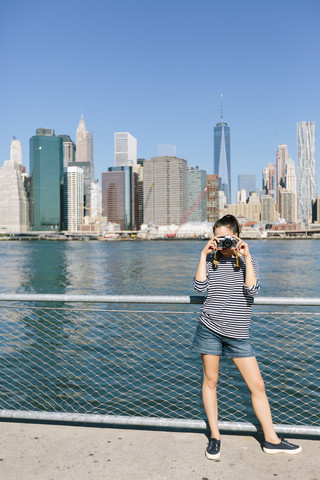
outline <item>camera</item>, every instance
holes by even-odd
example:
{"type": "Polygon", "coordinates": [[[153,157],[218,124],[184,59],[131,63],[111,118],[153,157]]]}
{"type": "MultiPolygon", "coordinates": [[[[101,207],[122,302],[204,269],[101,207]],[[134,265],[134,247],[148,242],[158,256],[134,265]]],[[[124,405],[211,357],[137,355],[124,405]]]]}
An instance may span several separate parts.
{"type": "Polygon", "coordinates": [[[238,240],[237,239],[230,236],[231,235],[227,235],[224,237],[220,237],[218,238],[217,247],[218,249],[222,249],[235,248],[238,242],[238,240]]]}

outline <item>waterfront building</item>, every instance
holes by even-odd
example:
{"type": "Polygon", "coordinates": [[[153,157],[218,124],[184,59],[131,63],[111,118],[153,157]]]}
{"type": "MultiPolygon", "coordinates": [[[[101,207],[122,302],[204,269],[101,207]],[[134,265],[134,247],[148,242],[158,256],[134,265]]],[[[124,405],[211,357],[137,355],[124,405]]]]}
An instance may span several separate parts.
{"type": "Polygon", "coordinates": [[[247,195],[245,201],[247,200],[249,196],[251,191],[256,191],[256,177],[255,175],[245,174],[241,174],[239,175],[238,176],[238,191],[245,190],[247,195]]]}
{"type": "Polygon", "coordinates": [[[137,162],[137,142],[136,138],[131,135],[130,133],[126,132],[116,132],[114,135],[114,140],[115,162],[115,166],[136,166],[137,162]]]}
{"type": "Polygon", "coordinates": [[[155,157],[144,162],[144,223],[154,222],[158,225],[180,224],[183,220],[187,212],[187,164],[186,160],[176,157],[164,156],[166,157],[155,157]]]}
{"type": "Polygon", "coordinates": [[[5,161],[0,170],[0,230],[17,233],[25,232],[29,230],[29,205],[22,172],[22,154],[20,141],[14,137],[11,143],[10,152],[10,160],[5,161]]]}
{"type": "Polygon", "coordinates": [[[273,198],[275,195],[275,164],[273,163],[269,163],[268,166],[263,169],[262,178],[262,195],[271,195],[273,198]]]}
{"type": "Polygon", "coordinates": [[[220,123],[216,124],[214,128],[214,173],[219,175],[219,190],[224,191],[226,198],[226,203],[229,204],[231,203],[231,170],[230,147],[230,127],[223,120],[222,108],[221,111],[221,116],[220,123]]]}
{"type": "Polygon", "coordinates": [[[58,137],[62,138],[63,146],[63,161],[64,169],[67,169],[69,163],[74,163],[75,161],[76,146],[72,140],[69,135],[59,135],[58,137]]]}
{"type": "Polygon", "coordinates": [[[132,167],[128,166],[120,166],[116,167],[109,167],[107,172],[102,172],[102,213],[103,217],[107,217],[108,222],[119,223],[122,230],[137,230],[141,227],[138,222],[138,178],[137,173],[133,172],[132,167]]]}
{"type": "Polygon", "coordinates": [[[207,183],[206,201],[207,211],[207,222],[216,222],[219,218],[219,178],[217,174],[207,175],[206,181],[207,183]]]}
{"type": "Polygon", "coordinates": [[[47,230],[59,230],[62,226],[62,221],[63,217],[62,213],[63,207],[61,199],[63,198],[63,145],[62,138],[55,136],[54,130],[41,128],[36,130],[36,135],[30,138],[30,222],[32,230],[36,231],[47,230]]]}
{"type": "Polygon", "coordinates": [[[320,224],[320,196],[317,196],[315,200],[313,200],[312,205],[312,223],[315,223],[320,224]]]}
{"type": "Polygon", "coordinates": [[[306,121],[297,123],[297,144],[298,148],[297,171],[297,214],[299,219],[305,222],[311,222],[312,216],[312,201],[316,199],[317,193],[317,179],[316,170],[315,147],[315,122],[304,122],[306,121]]]}
{"type": "Polygon", "coordinates": [[[187,211],[190,212],[193,208],[193,210],[188,219],[189,222],[204,222],[206,219],[206,194],[203,195],[199,203],[195,207],[195,204],[201,194],[207,186],[206,176],[206,171],[202,170],[197,166],[196,168],[191,167],[187,167],[188,193],[188,207],[187,211]]]}
{"type": "Polygon", "coordinates": [[[261,207],[261,222],[266,223],[273,223],[276,219],[276,213],[275,208],[276,206],[274,197],[271,195],[265,195],[260,198],[261,207]]]}
{"type": "Polygon", "coordinates": [[[79,232],[79,227],[83,221],[83,169],[78,166],[68,166],[64,176],[64,229],[65,229],[71,232],[79,232]]]}

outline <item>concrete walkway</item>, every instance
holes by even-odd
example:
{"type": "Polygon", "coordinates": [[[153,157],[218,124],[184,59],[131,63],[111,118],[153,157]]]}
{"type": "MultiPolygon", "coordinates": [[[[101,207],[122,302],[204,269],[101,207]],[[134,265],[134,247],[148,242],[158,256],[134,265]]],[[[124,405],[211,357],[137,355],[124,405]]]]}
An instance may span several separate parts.
{"type": "Polygon", "coordinates": [[[12,423],[0,422],[0,480],[7,480],[172,480],[320,480],[320,441],[303,439],[292,442],[302,445],[303,453],[296,455],[267,455],[262,452],[259,442],[252,436],[223,435],[220,461],[208,461],[204,454],[207,443],[206,435],[200,433],[151,431],[54,425],[12,423]]]}

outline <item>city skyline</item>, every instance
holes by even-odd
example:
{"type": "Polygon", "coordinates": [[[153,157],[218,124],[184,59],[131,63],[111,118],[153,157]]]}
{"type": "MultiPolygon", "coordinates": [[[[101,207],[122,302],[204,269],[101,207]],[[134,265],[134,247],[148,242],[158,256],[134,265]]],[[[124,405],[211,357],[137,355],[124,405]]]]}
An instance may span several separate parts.
{"type": "Polygon", "coordinates": [[[231,129],[232,173],[231,185],[236,186],[238,174],[255,174],[258,182],[264,166],[275,161],[274,151],[280,143],[287,144],[293,160],[297,163],[296,124],[303,121],[320,122],[320,100],[319,96],[320,70],[315,62],[320,38],[317,23],[320,6],[317,1],[309,0],[303,3],[270,1],[257,3],[250,0],[244,4],[232,0],[226,4],[203,0],[199,3],[175,1],[148,5],[143,1],[115,3],[96,1],[87,9],[83,1],[63,3],[58,0],[54,9],[18,1],[14,4],[6,0],[1,5],[1,35],[3,75],[1,79],[2,111],[0,122],[0,161],[9,159],[8,145],[14,135],[21,140],[24,165],[28,165],[28,140],[39,125],[54,129],[59,134],[67,134],[76,142],[76,126],[82,113],[90,130],[94,133],[96,178],[113,163],[113,132],[130,132],[138,141],[138,157],[149,158],[157,156],[157,144],[177,145],[176,156],[187,159],[189,166],[197,166],[211,174],[213,153],[212,131],[220,117],[220,93],[224,95],[224,119],[231,129]],[[15,36],[11,33],[12,19],[15,18],[15,36]],[[81,48],[76,47],[75,38],[81,38],[81,48]],[[278,32],[277,36],[270,35],[270,27],[278,32]],[[70,54],[74,60],[70,69],[70,54]],[[166,30],[166,35],[157,34],[166,30]]]}

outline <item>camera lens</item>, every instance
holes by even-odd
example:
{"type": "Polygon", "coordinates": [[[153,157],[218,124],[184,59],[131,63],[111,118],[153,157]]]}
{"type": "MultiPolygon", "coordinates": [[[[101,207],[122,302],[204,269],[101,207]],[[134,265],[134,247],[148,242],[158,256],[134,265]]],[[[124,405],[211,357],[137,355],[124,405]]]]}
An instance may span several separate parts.
{"type": "Polygon", "coordinates": [[[232,246],[233,242],[232,239],[229,239],[225,238],[224,243],[224,248],[228,248],[232,246]]]}

